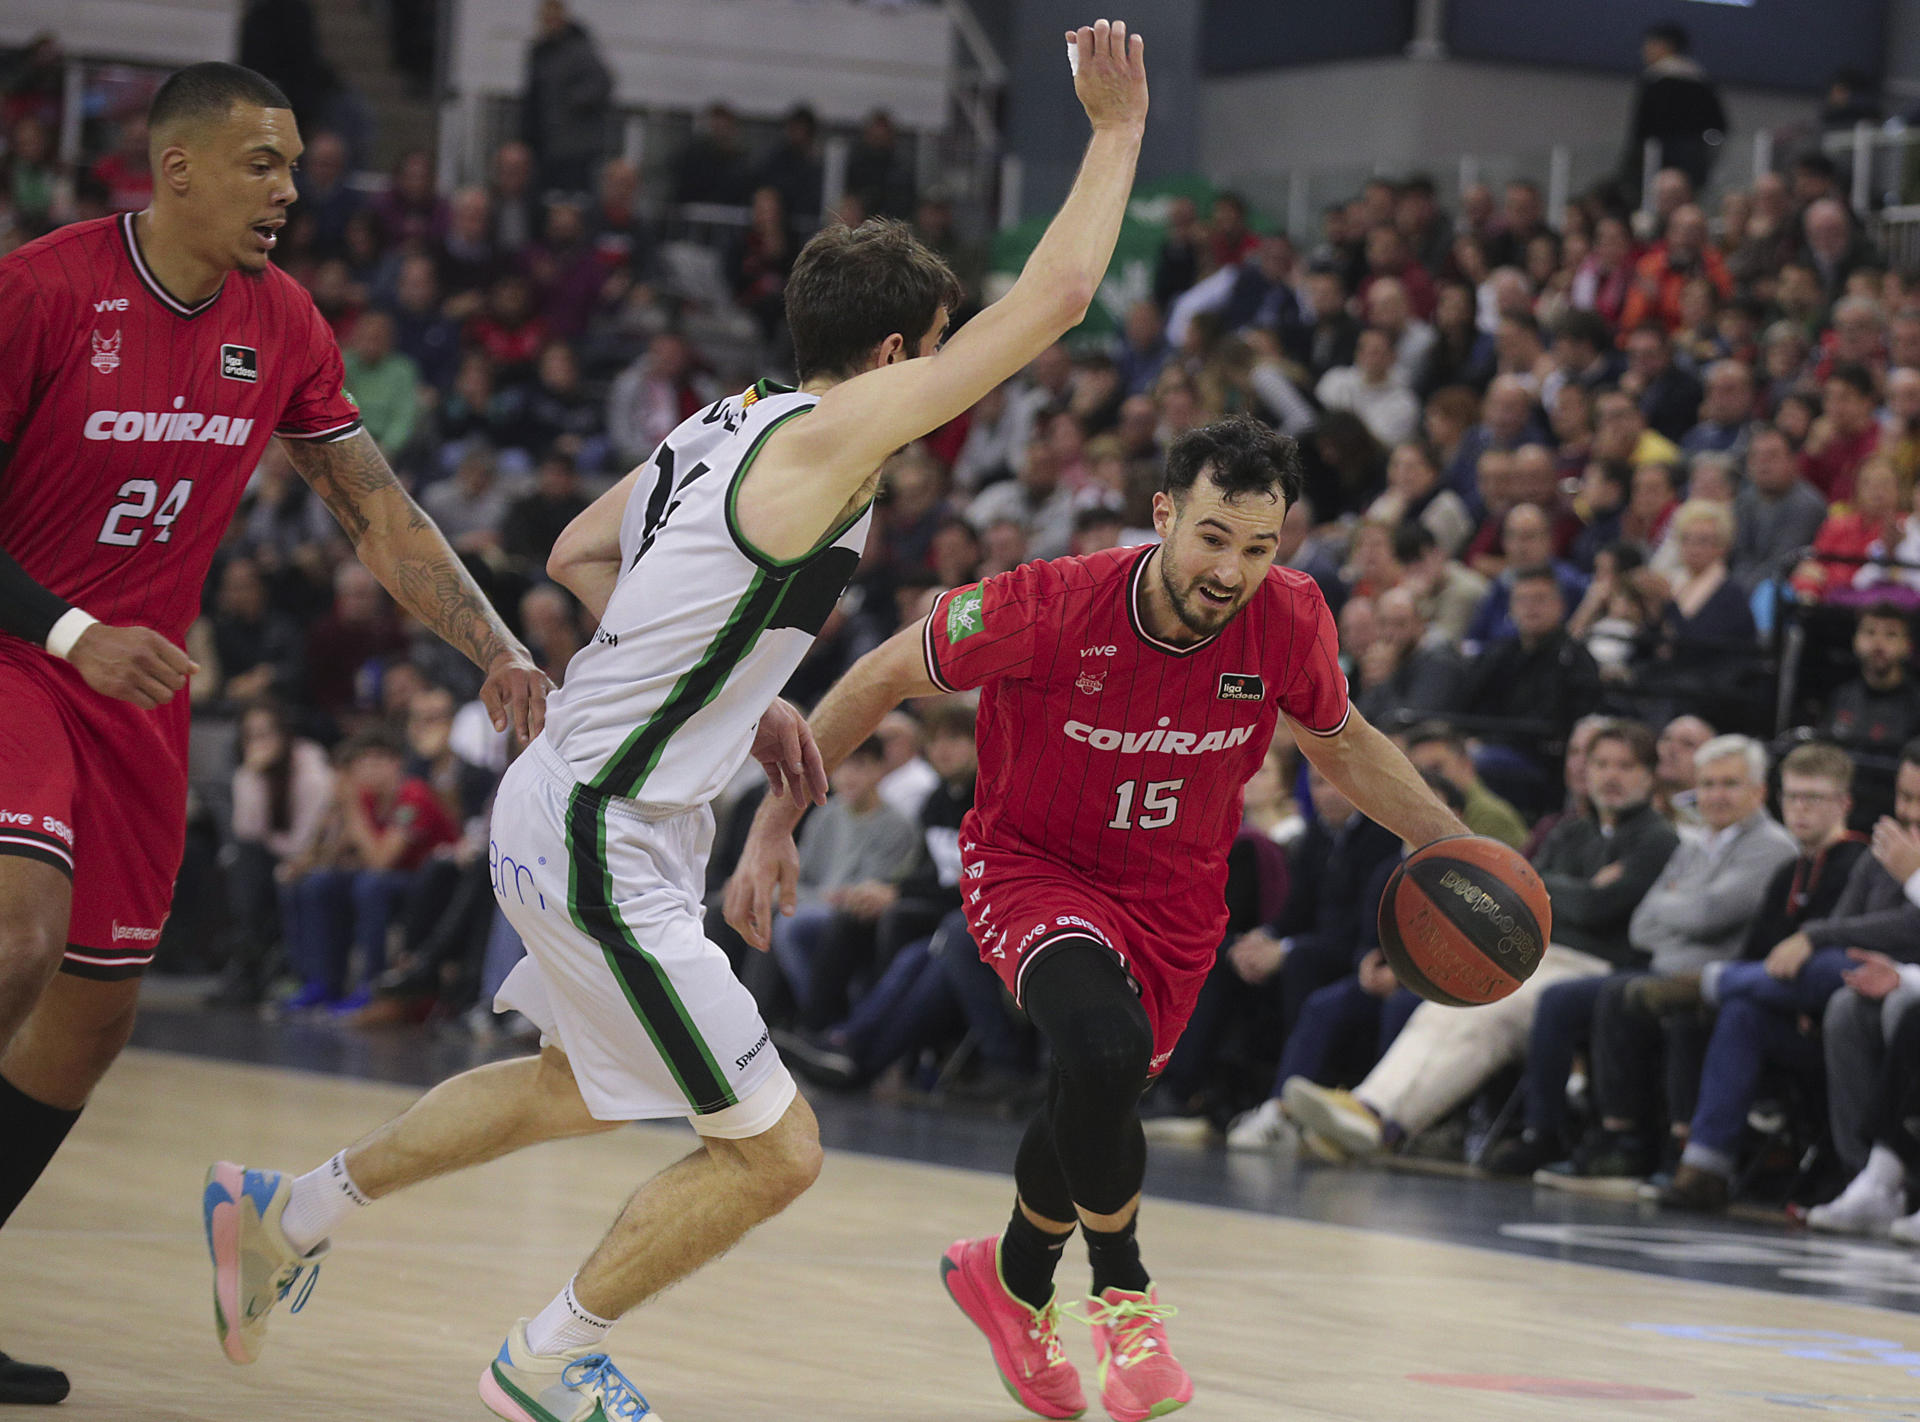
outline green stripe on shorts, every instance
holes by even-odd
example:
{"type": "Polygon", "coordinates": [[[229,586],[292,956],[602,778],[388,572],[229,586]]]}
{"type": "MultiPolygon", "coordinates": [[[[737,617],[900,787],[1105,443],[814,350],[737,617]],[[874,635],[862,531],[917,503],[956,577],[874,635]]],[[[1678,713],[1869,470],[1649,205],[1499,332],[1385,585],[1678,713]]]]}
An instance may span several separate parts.
{"type": "Polygon", "coordinates": [[[625,996],[696,1115],[707,1115],[737,1104],[738,1099],[676,991],[666,970],[643,949],[615,907],[612,873],[606,849],[607,815],[605,797],[584,786],[574,787],[565,812],[569,867],[569,909],[576,926],[600,947],[625,996]]]}

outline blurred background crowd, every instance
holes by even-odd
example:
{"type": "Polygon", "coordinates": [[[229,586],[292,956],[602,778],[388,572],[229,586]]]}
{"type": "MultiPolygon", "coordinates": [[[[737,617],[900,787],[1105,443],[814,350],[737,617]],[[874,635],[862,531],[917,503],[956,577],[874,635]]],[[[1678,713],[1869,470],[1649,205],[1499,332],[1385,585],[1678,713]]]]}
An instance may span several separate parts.
{"type": "MultiPolygon", "coordinates": [[[[1538,183],[1465,184],[1451,200],[1422,172],[1373,176],[1291,236],[1232,190],[1171,197],[1145,288],[889,465],[861,570],[786,694],[804,706],[944,589],[1039,559],[1153,541],[1151,504],[1169,441],[1220,414],[1251,412],[1301,441],[1308,494],[1288,515],[1280,561],[1313,576],[1334,608],[1355,705],[1404,743],[1475,828],[1527,850],[1554,890],[1558,935],[1585,963],[1531,1017],[1458,1043],[1432,1027],[1379,957],[1374,908],[1401,847],[1304,770],[1284,737],[1251,786],[1227,889],[1234,925],[1197,1019],[1153,1097],[1155,1135],[1348,1159],[1396,1149],[1570,1179],[1648,1180],[1676,1207],[1716,1209],[1743,1195],[1816,1203],[1857,1175],[1898,1205],[1920,1041],[1898,1009],[1920,990],[1920,713],[1911,628],[1920,578],[1920,272],[1888,257],[1843,165],[1815,144],[1744,184],[1710,184],[1701,135],[1726,122],[1681,30],[1655,27],[1628,154],[1654,156],[1550,210],[1538,183]],[[1302,1133],[1287,1105],[1291,1080],[1363,1105],[1374,1134],[1302,1133]]],[[[882,109],[845,134],[831,185],[813,112],[752,126],[721,104],[690,117],[676,148],[637,165],[609,140],[607,71],[591,33],[552,0],[538,7],[516,133],[489,148],[483,179],[449,186],[425,148],[372,173],[369,107],[323,61],[304,0],[252,6],[238,55],[287,89],[308,144],[276,262],[307,286],[338,338],[367,429],[556,682],[593,628],[544,568],[560,530],[680,421],[787,361],[782,288],[800,246],[824,223],[898,219],[949,258],[977,304],[995,289],[989,245],[882,109]]],[[[219,976],[214,1002],[377,1029],[508,1035],[489,998],[521,949],[496,909],[486,813],[510,748],[473,700],[478,673],[396,609],[276,448],[257,471],[194,626],[194,831],[156,971],[219,976]]],[[[766,957],[729,945],[793,1063],[819,1084],[1015,1111],[1039,1081],[1034,1037],[977,959],[957,911],[955,837],[973,790],[972,711],[963,697],[897,712],[836,774],[834,798],[802,826],[802,904],[766,957]]],[[[150,188],[138,87],[87,105],[78,157],[57,155],[71,72],[50,36],[0,66],[0,251],[65,222],[142,205],[150,188]]],[[[424,83],[433,6],[388,5],[393,64],[424,83]]],[[[722,804],[710,885],[718,895],[761,789],[746,775],[722,804]]],[[[1840,75],[1824,117],[1842,125],[1873,100],[1840,75]]]]}

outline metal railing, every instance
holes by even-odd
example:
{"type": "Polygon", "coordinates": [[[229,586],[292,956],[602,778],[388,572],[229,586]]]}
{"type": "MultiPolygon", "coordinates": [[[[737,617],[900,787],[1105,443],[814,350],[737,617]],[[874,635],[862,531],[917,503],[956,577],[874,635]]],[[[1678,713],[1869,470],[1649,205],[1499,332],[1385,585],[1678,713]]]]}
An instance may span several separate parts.
{"type": "MultiPolygon", "coordinates": [[[[998,108],[1010,72],[967,0],[939,0],[948,18],[953,57],[949,70],[947,123],[940,129],[911,130],[907,146],[910,168],[922,193],[934,187],[953,201],[965,229],[990,230],[995,224],[997,190],[1001,182],[998,108]]],[[[496,94],[452,92],[443,82],[439,110],[438,178],[443,189],[484,179],[490,154],[517,132],[518,98],[496,94]]],[[[611,147],[655,180],[663,164],[649,161],[674,148],[692,131],[692,112],[641,105],[618,109],[611,120],[611,147]]],[[[837,208],[843,196],[854,131],[823,125],[821,155],[824,172],[823,206],[828,212],[837,208]]],[[[743,130],[775,132],[778,122],[742,120],[743,130]]],[[[729,219],[712,219],[724,226],[736,225],[729,219]]]]}

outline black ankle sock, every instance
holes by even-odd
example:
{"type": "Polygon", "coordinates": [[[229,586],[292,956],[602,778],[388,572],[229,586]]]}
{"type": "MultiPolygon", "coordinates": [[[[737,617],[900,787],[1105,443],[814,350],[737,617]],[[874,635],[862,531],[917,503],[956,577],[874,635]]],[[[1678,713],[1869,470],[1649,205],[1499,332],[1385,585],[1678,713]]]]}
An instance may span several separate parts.
{"type": "Polygon", "coordinates": [[[1096,1297],[1111,1288],[1144,1293],[1150,1288],[1150,1281],[1141,1259],[1136,1234],[1137,1214],[1120,1230],[1109,1232],[1096,1231],[1082,1224],[1093,1276],[1092,1292],[1096,1297]]]}
{"type": "Polygon", "coordinates": [[[29,1097],[0,1076],[0,1225],[3,1225],[40,1176],[81,1113],[61,1110],[29,1097]]]}
{"type": "Polygon", "coordinates": [[[1054,1293],[1054,1274],[1072,1231],[1052,1233],[1030,1222],[1022,1209],[1016,1206],[1000,1244],[1000,1267],[1003,1280],[1010,1294],[1036,1309],[1044,1308],[1054,1293]]]}

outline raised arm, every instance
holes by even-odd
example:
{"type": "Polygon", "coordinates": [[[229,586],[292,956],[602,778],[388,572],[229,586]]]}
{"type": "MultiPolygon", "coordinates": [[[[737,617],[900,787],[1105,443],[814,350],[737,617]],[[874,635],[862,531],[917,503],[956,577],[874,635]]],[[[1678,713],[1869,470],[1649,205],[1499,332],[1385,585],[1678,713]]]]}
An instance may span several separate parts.
{"type": "MultiPolygon", "coordinates": [[[[859,660],[822,699],[809,720],[823,768],[829,772],[876,729],[884,715],[905,699],[942,693],[930,677],[925,664],[921,624],[913,624],[859,660]]],[[[794,912],[798,862],[792,835],[805,807],[798,796],[769,795],[758,809],[739,863],[725,891],[724,911],[727,921],[750,943],[764,951],[768,946],[774,911],[794,912]]]]}
{"type": "MultiPolygon", "coordinates": [[[[1079,51],[1075,88],[1094,129],[1071,192],[1008,294],[964,325],[935,356],[892,363],[854,377],[830,389],[807,418],[793,420],[769,438],[753,466],[751,500],[754,542],[776,557],[797,556],[806,551],[890,453],[952,420],[1029,363],[1084,318],[1109,264],[1131,190],[1147,109],[1144,41],[1120,23],[1101,22],[1070,35],[1079,51]]],[[[906,332],[903,337],[914,342],[924,333],[906,332]]]]}
{"type": "Polygon", "coordinates": [[[324,502],[348,536],[361,559],[403,607],[487,673],[480,695],[498,731],[511,724],[524,741],[540,733],[549,683],[524,648],[508,630],[435,525],[398,482],[371,436],[362,429],[343,439],[324,443],[286,440],[290,462],[324,502]]]}

